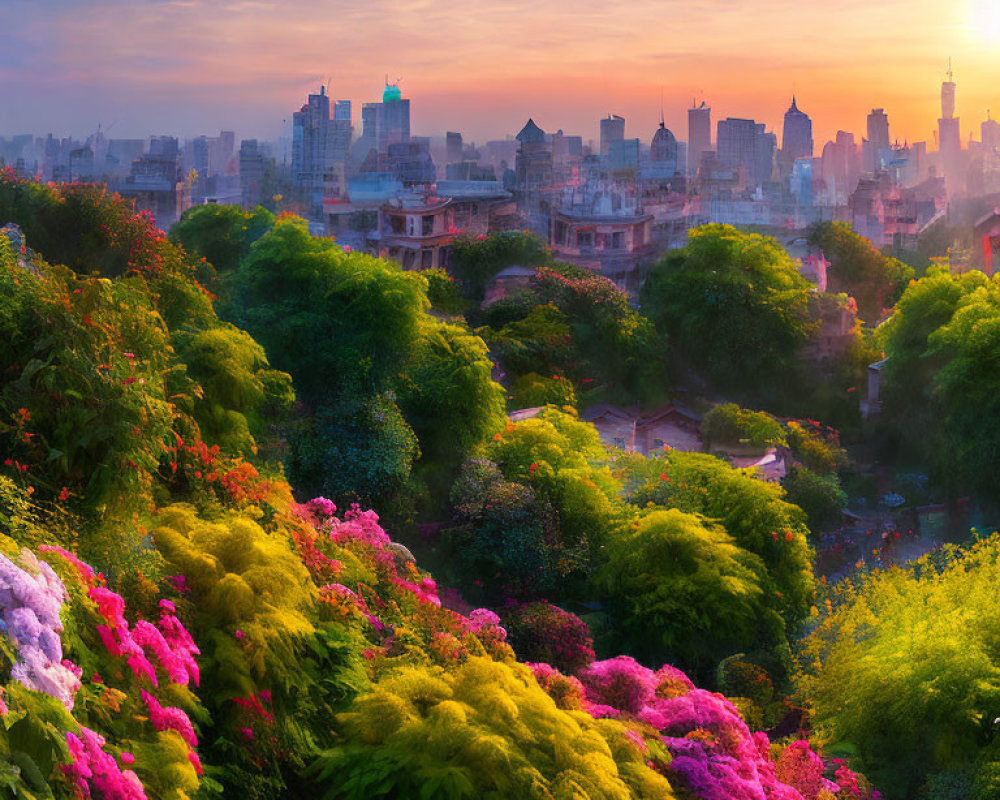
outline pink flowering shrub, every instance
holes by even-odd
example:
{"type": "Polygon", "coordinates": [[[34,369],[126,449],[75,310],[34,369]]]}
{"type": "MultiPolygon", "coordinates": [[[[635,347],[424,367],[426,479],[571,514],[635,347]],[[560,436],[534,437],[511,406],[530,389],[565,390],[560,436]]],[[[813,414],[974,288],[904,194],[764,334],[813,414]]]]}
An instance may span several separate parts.
{"type": "Polygon", "coordinates": [[[722,695],[698,689],[682,671],[667,665],[654,672],[625,655],[592,664],[579,673],[579,680],[564,675],[548,664],[531,664],[535,678],[561,709],[583,709],[596,718],[612,717],[624,722],[633,721],[653,728],[671,756],[668,761],[656,760],[657,769],[669,778],[673,787],[701,800],[828,800],[833,797],[872,798],[878,794],[864,793],[848,769],[833,782],[824,776],[830,769],[805,741],[797,741],[785,748],[776,764],[772,759],[767,734],[751,732],[732,703],[722,695]]]}
{"type": "MultiPolygon", "coordinates": [[[[79,798],[100,798],[104,800],[146,800],[146,793],[136,773],[130,770],[121,770],[114,757],[103,750],[105,739],[86,727],[82,727],[79,736],[67,731],[66,739],[71,761],[61,767],[64,773],[72,782],[79,798]]],[[[123,752],[122,761],[126,760],[123,752]]]]}
{"type": "Polygon", "coordinates": [[[192,724],[186,713],[180,708],[162,706],[157,699],[143,689],[140,696],[147,707],[152,725],[157,731],[172,730],[178,733],[191,748],[195,748],[199,744],[192,724]]]}
{"type": "Polygon", "coordinates": [[[123,616],[124,602],[121,596],[104,587],[91,585],[88,594],[97,605],[101,615],[108,624],[98,626],[97,630],[109,653],[114,657],[124,656],[136,677],[145,676],[154,687],[159,685],[156,669],[149,657],[153,655],[171,683],[187,686],[190,680],[196,687],[199,682],[199,671],[194,656],[200,652],[190,635],[174,614],[176,609],[172,601],[162,600],[160,604],[161,619],[158,627],[140,618],[132,629],[123,616]]]}

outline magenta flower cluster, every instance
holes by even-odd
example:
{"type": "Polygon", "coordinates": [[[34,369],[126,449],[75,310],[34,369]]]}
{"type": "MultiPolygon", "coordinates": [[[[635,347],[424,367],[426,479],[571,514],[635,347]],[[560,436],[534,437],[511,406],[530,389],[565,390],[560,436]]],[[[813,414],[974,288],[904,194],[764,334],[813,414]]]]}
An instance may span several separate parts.
{"type": "MultiPolygon", "coordinates": [[[[661,767],[675,785],[704,800],[815,800],[824,792],[839,796],[863,797],[855,774],[842,765],[837,771],[834,782],[823,777],[826,766],[806,741],[797,741],[785,749],[776,763],[772,760],[768,735],[750,731],[731,702],[722,695],[698,689],[684,673],[668,665],[655,672],[624,656],[593,663],[578,674],[585,695],[581,707],[596,717],[634,718],[656,729],[672,756],[670,763],[661,767]]],[[[564,697],[567,678],[548,665],[532,665],[540,684],[553,695],[555,688],[564,697]]]]}
{"type": "Polygon", "coordinates": [[[20,555],[21,567],[0,553],[0,609],[3,613],[2,626],[6,634],[18,648],[18,659],[12,669],[12,678],[28,688],[45,693],[61,701],[68,711],[73,709],[75,692],[81,687],[78,675],[71,667],[63,662],[61,635],[63,628],[60,618],[61,606],[67,594],[64,585],[48,564],[38,559],[26,548],[20,555]]]}
{"type": "Polygon", "coordinates": [[[158,627],[140,618],[132,629],[123,616],[124,602],[120,595],[104,587],[92,586],[89,590],[89,596],[98,606],[101,615],[108,624],[96,626],[98,633],[111,655],[126,657],[129,666],[137,677],[144,676],[155,686],[159,686],[156,670],[148,656],[154,656],[172,683],[186,685],[191,682],[198,686],[199,672],[194,656],[200,652],[190,635],[176,616],[174,604],[168,600],[160,601],[161,619],[158,627]]]}
{"type": "MultiPolygon", "coordinates": [[[[105,738],[83,726],[79,736],[67,731],[66,738],[71,760],[69,764],[60,767],[73,783],[78,795],[83,798],[98,797],[104,800],[146,800],[146,795],[138,776],[131,770],[121,770],[114,758],[103,750],[105,738]]],[[[134,758],[122,754],[122,760],[132,764],[134,758]]]]}

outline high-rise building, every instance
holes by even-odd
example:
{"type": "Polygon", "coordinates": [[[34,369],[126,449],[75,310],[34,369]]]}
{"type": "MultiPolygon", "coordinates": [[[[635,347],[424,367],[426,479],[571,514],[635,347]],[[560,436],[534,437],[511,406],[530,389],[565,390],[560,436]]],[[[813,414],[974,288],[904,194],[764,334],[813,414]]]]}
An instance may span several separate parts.
{"type": "Polygon", "coordinates": [[[688,109],[687,173],[692,176],[697,173],[703,154],[712,150],[711,141],[711,109],[703,100],[699,106],[688,109]]]}
{"type": "Polygon", "coordinates": [[[362,141],[366,152],[374,147],[379,153],[386,153],[389,144],[405,142],[410,139],[410,100],[402,98],[398,84],[390,84],[387,78],[381,103],[365,103],[362,107],[362,141]]]}
{"type": "Polygon", "coordinates": [[[320,220],[323,216],[323,201],[331,182],[331,175],[343,172],[342,166],[347,157],[352,133],[350,117],[343,119],[344,112],[349,113],[350,105],[341,105],[341,119],[332,119],[330,113],[330,100],[324,85],[318,94],[310,94],[306,104],[293,115],[292,162],[292,176],[293,186],[301,195],[307,204],[309,219],[320,220]]]}
{"type": "Polygon", "coordinates": [[[613,171],[626,170],[633,170],[638,168],[639,164],[640,143],[638,138],[611,140],[608,155],[608,168],[613,171]]]}
{"type": "Polygon", "coordinates": [[[515,190],[519,205],[527,211],[529,225],[541,234],[547,227],[547,221],[541,212],[540,203],[541,196],[540,190],[551,183],[553,178],[553,158],[551,142],[547,138],[545,132],[530,118],[516,137],[518,145],[515,162],[515,190]]]}
{"type": "Polygon", "coordinates": [[[981,124],[981,140],[983,147],[987,153],[1000,151],[1000,123],[989,118],[981,124]]]}
{"type": "Polygon", "coordinates": [[[260,150],[256,139],[242,140],[239,153],[239,173],[241,196],[241,203],[244,208],[252,208],[260,203],[264,172],[264,158],[260,150]]]}
{"type": "Polygon", "coordinates": [[[606,157],[609,153],[611,148],[611,142],[624,140],[625,130],[625,118],[614,114],[610,114],[605,118],[601,119],[600,124],[600,154],[606,157]]]}
{"type": "Polygon", "coordinates": [[[345,120],[349,122],[352,120],[352,105],[350,100],[339,100],[334,102],[333,119],[339,121],[343,121],[345,120]]]}
{"type": "Polygon", "coordinates": [[[793,96],[791,105],[784,117],[783,133],[781,151],[781,164],[788,173],[797,158],[812,158],[814,147],[812,132],[812,122],[808,115],[797,108],[795,96],[793,96]]]}
{"type": "Polygon", "coordinates": [[[954,115],[955,111],[956,86],[949,61],[947,80],[942,83],[941,92],[941,117],[938,121],[938,133],[941,164],[949,193],[959,191],[964,184],[962,165],[960,119],[954,115]]]}
{"type": "Polygon", "coordinates": [[[747,119],[728,118],[718,122],[716,143],[719,163],[727,167],[742,169],[745,179],[745,185],[748,190],[753,190],[772,179],[777,141],[776,134],[767,132],[764,124],[747,119]]]}
{"type": "Polygon", "coordinates": [[[461,133],[449,131],[446,134],[446,164],[459,163],[463,160],[463,139],[461,133]]]}
{"type": "Polygon", "coordinates": [[[888,118],[883,108],[874,108],[867,117],[867,137],[863,143],[863,164],[865,172],[874,173],[883,167],[890,149],[889,126],[888,118]]]}

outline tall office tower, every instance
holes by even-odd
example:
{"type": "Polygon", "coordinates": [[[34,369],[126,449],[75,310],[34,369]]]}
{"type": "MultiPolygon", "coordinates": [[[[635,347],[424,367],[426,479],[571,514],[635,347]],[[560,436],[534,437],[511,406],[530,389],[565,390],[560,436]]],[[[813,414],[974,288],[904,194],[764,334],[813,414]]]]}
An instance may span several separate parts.
{"type": "Polygon", "coordinates": [[[293,186],[302,193],[309,207],[309,218],[316,220],[322,218],[323,178],[328,162],[327,146],[329,141],[330,105],[325,86],[321,86],[320,94],[310,94],[306,104],[293,115],[292,172],[293,186]]]}
{"type": "Polygon", "coordinates": [[[774,160],[777,142],[775,134],[766,132],[765,125],[748,119],[728,118],[719,122],[717,126],[717,156],[720,163],[731,168],[741,168],[744,172],[746,187],[750,191],[772,179],[774,160]]]}
{"type": "Polygon", "coordinates": [[[390,84],[387,77],[381,103],[365,103],[362,108],[362,139],[365,143],[364,150],[374,148],[380,153],[387,152],[388,144],[410,141],[410,100],[402,98],[398,84],[390,84]]]}
{"type": "Polygon", "coordinates": [[[625,118],[620,116],[610,114],[605,118],[601,119],[600,124],[600,154],[606,157],[609,153],[611,148],[611,142],[624,140],[625,128],[625,118]]]}
{"type": "Polygon", "coordinates": [[[889,127],[888,117],[882,108],[874,108],[867,117],[867,138],[863,144],[863,167],[865,172],[874,173],[879,170],[882,160],[880,154],[890,150],[889,127]]]}
{"type": "Polygon", "coordinates": [[[1000,123],[989,118],[981,124],[981,139],[984,149],[988,152],[996,152],[1000,147],[1000,123]]]}
{"type": "Polygon", "coordinates": [[[461,133],[449,131],[446,134],[446,164],[459,163],[463,160],[463,141],[461,133]]]}
{"type": "Polygon", "coordinates": [[[700,165],[703,153],[711,151],[711,109],[703,100],[699,106],[688,109],[687,173],[691,176],[696,174],[700,165]]]}
{"type": "MultiPolygon", "coordinates": [[[[317,220],[322,218],[324,197],[332,175],[337,172],[335,167],[346,160],[350,146],[352,129],[350,118],[331,119],[329,97],[322,86],[319,94],[309,94],[307,103],[293,115],[292,172],[293,185],[308,203],[310,219],[317,220]]],[[[349,113],[349,103],[341,106],[341,114],[349,113]]]]}
{"type": "Polygon", "coordinates": [[[260,203],[264,174],[264,158],[260,150],[256,139],[242,140],[239,152],[239,174],[241,194],[241,203],[244,208],[252,208],[260,203]]]}
{"type": "Polygon", "coordinates": [[[938,132],[940,157],[949,193],[960,192],[965,182],[963,178],[960,127],[960,119],[954,115],[956,90],[950,61],[946,79],[941,85],[941,117],[938,121],[938,132]]]}
{"type": "Polygon", "coordinates": [[[784,117],[783,133],[781,151],[781,162],[783,169],[790,173],[795,160],[799,158],[809,158],[813,157],[814,145],[812,134],[812,122],[808,115],[797,108],[795,96],[793,96],[791,105],[784,117]]]}
{"type": "Polygon", "coordinates": [[[334,120],[343,121],[352,121],[352,105],[350,100],[339,100],[334,102],[333,118],[334,120]]]}
{"type": "Polygon", "coordinates": [[[754,142],[757,132],[757,123],[750,119],[728,118],[717,123],[717,154],[719,162],[728,167],[736,168],[749,166],[752,157],[754,142]]]}

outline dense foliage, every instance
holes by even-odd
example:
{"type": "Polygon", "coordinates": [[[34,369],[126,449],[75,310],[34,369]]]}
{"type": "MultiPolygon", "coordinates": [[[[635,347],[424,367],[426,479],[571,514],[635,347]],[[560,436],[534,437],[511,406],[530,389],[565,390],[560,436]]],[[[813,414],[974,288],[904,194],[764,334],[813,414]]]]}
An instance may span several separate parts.
{"type": "MultiPolygon", "coordinates": [[[[0,792],[15,798],[94,798],[98,800],[331,797],[735,798],[739,800],[865,800],[873,796],[862,778],[820,756],[806,740],[778,742],[749,729],[733,702],[700,688],[664,658],[678,658],[711,681],[715,659],[741,653],[779,677],[788,639],[813,600],[804,516],[774,487],[707,455],[612,458],[571,410],[546,407],[536,417],[507,423],[484,343],[461,325],[428,314],[426,278],[308,236],[301,221],[283,217],[255,241],[226,280],[224,321],[197,280],[207,269],[116,198],[91,189],[48,187],[0,178],[0,199],[24,227],[0,234],[0,698],[0,792]],[[320,498],[296,504],[280,463],[290,454],[293,467],[349,496],[389,493],[450,486],[456,511],[435,555],[473,599],[496,607],[475,609],[418,567],[409,550],[391,539],[374,512],[320,498]],[[658,670],[622,656],[596,661],[585,615],[599,623],[604,647],[620,628],[624,645],[658,670]],[[549,590],[574,602],[580,616],[543,601],[549,590]],[[556,662],[520,663],[497,611],[510,620],[512,644],[528,657],[556,662]],[[314,472],[295,465],[305,452],[317,460],[314,472]]],[[[768,697],[730,678],[724,684],[764,709],[768,697]]],[[[578,289],[558,281],[549,300],[573,307],[578,289]]]]}
{"type": "Polygon", "coordinates": [[[992,494],[996,491],[997,443],[1000,431],[995,424],[997,373],[994,355],[1000,330],[1000,292],[996,280],[977,272],[953,275],[944,270],[931,270],[927,276],[908,287],[892,317],[879,330],[888,360],[883,364],[881,393],[886,423],[895,433],[904,458],[914,458],[927,465],[953,493],[961,487],[974,487],[992,494]]]}
{"type": "Polygon", "coordinates": [[[414,463],[423,452],[419,468],[442,494],[449,481],[434,474],[453,471],[472,447],[502,425],[503,391],[491,378],[492,364],[481,341],[460,324],[440,321],[428,313],[427,280],[419,273],[405,272],[393,263],[344,251],[331,241],[310,237],[304,221],[286,216],[254,243],[227,284],[225,313],[261,342],[272,362],[291,372],[303,409],[291,431],[288,467],[295,483],[303,492],[389,504],[419,488],[413,484],[414,463]],[[456,435],[442,436],[445,423],[458,426],[456,435]]]}
{"type": "Polygon", "coordinates": [[[913,797],[923,786],[927,797],[961,797],[979,800],[995,797],[1000,789],[1000,761],[995,732],[1000,689],[1000,674],[996,646],[998,627],[996,588],[1000,575],[1000,539],[995,535],[964,550],[946,550],[901,568],[875,573],[835,594],[832,611],[809,638],[801,659],[803,694],[808,698],[821,734],[840,749],[857,752],[866,770],[891,798],[913,797]]]}
{"type": "Polygon", "coordinates": [[[768,414],[741,408],[733,402],[712,407],[702,420],[702,436],[710,450],[713,444],[759,448],[772,447],[787,444],[786,434],[781,424],[768,414]]]}
{"type": "Polygon", "coordinates": [[[776,240],[723,225],[707,225],[690,230],[687,246],[668,254],[652,268],[641,292],[642,310],[670,340],[672,352],[683,360],[687,368],[726,390],[766,392],[768,382],[789,388],[793,382],[798,352],[808,339],[813,326],[808,313],[809,286],[790,257],[776,240]]]}
{"type": "Polygon", "coordinates": [[[568,397],[570,391],[584,405],[602,402],[653,404],[662,400],[667,392],[666,343],[656,332],[649,320],[631,307],[627,295],[606,278],[567,264],[537,269],[524,292],[493,304],[484,313],[487,324],[479,329],[514,388],[514,399],[523,403],[545,395],[552,403],[568,397]],[[536,395],[524,398],[527,383],[536,395]],[[564,389],[555,384],[565,380],[572,384],[564,389]],[[551,374],[552,385],[541,382],[551,374]]]}
{"type": "Polygon", "coordinates": [[[831,292],[845,292],[856,300],[860,317],[870,324],[876,324],[887,309],[892,308],[914,275],[914,270],[898,259],[884,255],[868,240],[854,232],[849,224],[841,222],[831,222],[818,225],[810,233],[810,243],[820,247],[830,264],[827,269],[828,287],[831,292]]]}

